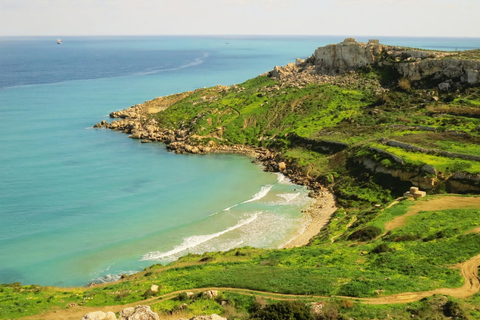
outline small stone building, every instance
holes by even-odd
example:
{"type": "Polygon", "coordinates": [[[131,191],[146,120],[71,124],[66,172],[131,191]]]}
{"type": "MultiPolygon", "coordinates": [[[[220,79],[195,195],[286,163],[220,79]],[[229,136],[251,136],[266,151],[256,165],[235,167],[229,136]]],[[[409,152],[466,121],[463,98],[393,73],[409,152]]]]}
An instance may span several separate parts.
{"type": "Polygon", "coordinates": [[[419,191],[419,188],[417,187],[411,187],[410,190],[404,193],[404,197],[412,198],[416,199],[417,198],[424,197],[426,196],[426,192],[424,191],[419,191]]]}

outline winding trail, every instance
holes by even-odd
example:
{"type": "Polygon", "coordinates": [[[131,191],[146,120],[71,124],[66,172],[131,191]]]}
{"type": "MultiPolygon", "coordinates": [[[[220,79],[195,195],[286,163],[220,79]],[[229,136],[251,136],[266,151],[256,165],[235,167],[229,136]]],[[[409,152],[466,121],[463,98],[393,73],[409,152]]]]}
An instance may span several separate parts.
{"type": "Polygon", "coordinates": [[[180,293],[191,292],[197,293],[209,290],[217,290],[223,292],[231,292],[251,296],[261,296],[264,298],[275,300],[318,299],[326,299],[334,297],[351,300],[361,303],[377,305],[407,303],[420,300],[427,297],[437,294],[448,295],[457,298],[466,298],[480,291],[480,284],[478,276],[478,269],[480,265],[480,255],[478,255],[457,266],[460,270],[461,274],[465,281],[463,286],[458,288],[442,288],[428,291],[418,292],[409,292],[374,298],[361,298],[341,296],[330,296],[285,294],[246,289],[222,287],[199,288],[175,291],[158,297],[155,297],[124,305],[120,305],[96,307],[87,307],[79,306],[67,309],[60,309],[39,315],[23,318],[21,319],[70,320],[79,320],[87,313],[101,310],[105,312],[111,311],[118,312],[128,307],[132,307],[138,305],[146,305],[171,299],[179,295],[180,293]]]}

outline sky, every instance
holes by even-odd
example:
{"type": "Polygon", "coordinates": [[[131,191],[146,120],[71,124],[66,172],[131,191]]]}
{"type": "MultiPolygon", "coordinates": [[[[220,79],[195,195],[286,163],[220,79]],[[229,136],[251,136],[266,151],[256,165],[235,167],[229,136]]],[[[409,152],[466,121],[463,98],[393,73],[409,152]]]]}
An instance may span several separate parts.
{"type": "Polygon", "coordinates": [[[448,37],[480,37],[480,0],[475,0],[0,0],[0,36],[19,36],[38,35],[59,36],[70,35],[326,35],[367,36],[425,36],[448,37]]]}

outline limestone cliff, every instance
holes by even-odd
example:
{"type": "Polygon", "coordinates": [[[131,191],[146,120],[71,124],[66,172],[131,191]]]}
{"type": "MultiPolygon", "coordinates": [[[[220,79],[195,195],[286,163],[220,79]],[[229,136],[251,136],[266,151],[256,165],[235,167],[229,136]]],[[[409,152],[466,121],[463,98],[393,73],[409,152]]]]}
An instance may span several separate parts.
{"type": "Polygon", "coordinates": [[[411,81],[417,81],[425,79],[433,80],[438,84],[443,83],[439,89],[448,90],[453,83],[475,85],[480,83],[480,61],[457,52],[449,52],[431,51],[379,44],[379,40],[371,40],[367,43],[360,43],[351,37],[341,43],[328,45],[323,47],[319,47],[311,57],[303,61],[298,60],[296,64],[290,64],[285,67],[277,67],[270,72],[271,76],[281,80],[289,77],[289,74],[301,74],[310,79],[316,76],[329,76],[343,74],[369,66],[390,67],[397,71],[401,77],[404,77],[411,81]]]}

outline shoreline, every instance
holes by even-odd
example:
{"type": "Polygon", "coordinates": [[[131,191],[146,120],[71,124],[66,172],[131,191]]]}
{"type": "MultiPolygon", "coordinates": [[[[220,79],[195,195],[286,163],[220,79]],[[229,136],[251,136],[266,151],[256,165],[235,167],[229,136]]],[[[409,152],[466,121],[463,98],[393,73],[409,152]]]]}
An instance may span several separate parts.
{"type": "Polygon", "coordinates": [[[337,209],[334,195],[330,192],[322,191],[312,204],[305,210],[302,210],[304,214],[302,220],[304,220],[304,228],[300,231],[294,237],[281,247],[282,249],[287,248],[301,247],[309,244],[312,238],[319,234],[322,228],[327,225],[332,215],[337,209]]]}
{"type": "MultiPolygon", "coordinates": [[[[280,153],[260,147],[254,147],[246,145],[217,145],[212,139],[206,146],[189,144],[191,136],[187,130],[179,130],[175,131],[158,127],[156,121],[148,118],[148,114],[159,111],[150,109],[148,102],[109,114],[111,118],[121,118],[108,123],[104,120],[93,126],[93,128],[105,128],[126,133],[133,139],[140,139],[142,143],[157,142],[162,142],[169,151],[182,154],[201,154],[218,153],[241,154],[252,158],[254,162],[261,163],[266,172],[282,173],[285,177],[289,178],[293,184],[306,186],[310,191],[309,196],[315,200],[310,206],[303,210],[302,225],[294,236],[286,241],[280,248],[293,248],[307,245],[313,237],[317,235],[320,231],[329,221],[332,215],[337,209],[334,194],[316,181],[312,181],[306,176],[298,172],[294,166],[286,163],[280,153]]],[[[221,137],[215,137],[221,141],[221,137]]]]}
{"type": "Polygon", "coordinates": [[[282,162],[276,163],[272,163],[271,159],[265,159],[265,150],[267,154],[272,152],[266,149],[260,149],[248,146],[237,146],[223,146],[211,153],[223,153],[240,154],[252,157],[263,165],[265,171],[276,173],[280,173],[291,180],[293,184],[307,186],[311,191],[309,195],[314,201],[306,209],[302,210],[302,226],[295,235],[279,248],[281,249],[299,247],[308,245],[311,239],[317,235],[325,225],[327,225],[333,213],[337,210],[335,198],[334,194],[317,183],[313,186],[307,183],[301,183],[309,180],[305,177],[300,177],[298,174],[290,175],[286,169],[282,170],[273,170],[282,162]]]}

